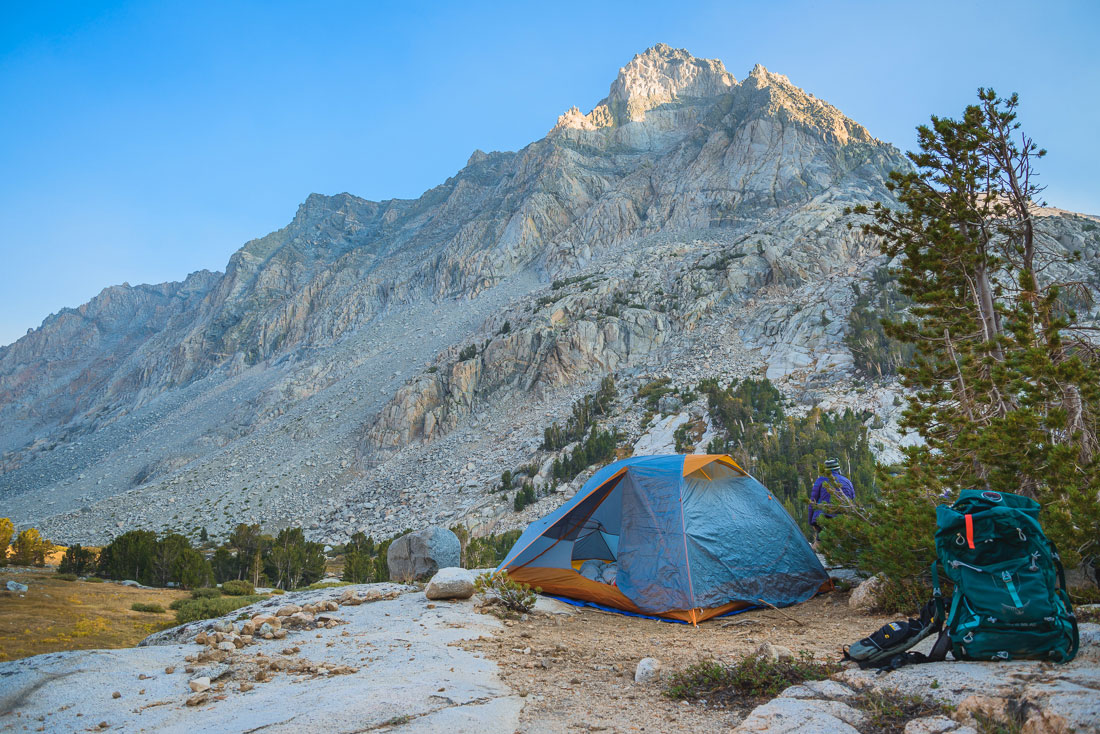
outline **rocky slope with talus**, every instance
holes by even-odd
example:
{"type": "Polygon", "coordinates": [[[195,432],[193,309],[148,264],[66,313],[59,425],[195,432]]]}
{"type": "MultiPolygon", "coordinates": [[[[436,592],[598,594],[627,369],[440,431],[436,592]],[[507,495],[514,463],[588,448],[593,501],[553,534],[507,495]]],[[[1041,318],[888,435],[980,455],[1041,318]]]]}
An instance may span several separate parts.
{"type": "MultiPolygon", "coordinates": [[[[864,391],[843,341],[856,283],[884,265],[876,244],[847,226],[846,206],[890,199],[884,183],[889,171],[908,165],[899,152],[829,105],[759,65],[740,82],[718,62],[659,45],[633,58],[591,112],[568,109],[544,138],[517,152],[474,153],[462,171],[416,200],[367,201],[348,194],[308,197],[286,228],[248,243],[232,256],[224,273],[196,273],[181,284],[113,288],[74,312],[62,312],[14,344],[0,349],[0,505],[20,523],[38,523],[57,539],[94,541],[131,527],[224,530],[238,521],[308,525],[313,536],[336,541],[358,528],[380,537],[426,520],[496,522],[500,500],[488,491],[504,469],[549,458],[538,449],[543,428],[607,373],[627,387],[662,373],[679,382],[768,374],[793,398],[841,406],[887,395],[864,391]]],[[[1056,212],[1044,220],[1052,246],[1098,254],[1094,219],[1056,212]]],[[[629,437],[641,432],[640,410],[625,398],[615,418],[629,437]]],[[[886,451],[903,441],[887,425],[881,438],[886,451]]]]}

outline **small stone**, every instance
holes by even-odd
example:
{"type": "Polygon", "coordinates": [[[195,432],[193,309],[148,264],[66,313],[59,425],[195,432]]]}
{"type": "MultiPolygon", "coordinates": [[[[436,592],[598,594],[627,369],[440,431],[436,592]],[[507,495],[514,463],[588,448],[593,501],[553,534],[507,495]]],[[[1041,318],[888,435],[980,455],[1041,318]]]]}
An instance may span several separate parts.
{"type": "Polygon", "coordinates": [[[195,678],[189,681],[189,686],[194,693],[201,693],[210,689],[211,685],[210,678],[206,676],[195,678]]]}
{"type": "Polygon", "coordinates": [[[287,630],[281,628],[274,631],[273,638],[276,639],[284,639],[287,635],[287,630]]]}
{"type": "Polygon", "coordinates": [[[468,599],[474,594],[474,576],[468,570],[456,567],[447,567],[439,570],[431,579],[425,588],[425,596],[431,600],[454,599],[468,599]]]}
{"type": "Polygon", "coordinates": [[[13,580],[10,580],[5,584],[8,591],[21,594],[27,592],[29,588],[26,584],[19,583],[13,580]]]}
{"type": "Polygon", "coordinates": [[[186,705],[190,707],[201,705],[208,700],[208,693],[201,693],[189,697],[186,701],[186,705]]]}
{"type": "Polygon", "coordinates": [[[646,657],[639,661],[636,668],[634,678],[635,683],[644,684],[650,683],[659,680],[662,666],[661,661],[652,657],[646,657]]]}
{"type": "Polygon", "coordinates": [[[291,604],[279,608],[276,613],[275,617],[285,617],[290,616],[301,611],[301,606],[291,604]]]}
{"type": "Polygon", "coordinates": [[[175,669],[174,666],[167,666],[164,672],[167,674],[173,674],[175,669]]]}
{"type": "Polygon", "coordinates": [[[111,694],[113,699],[117,699],[121,697],[121,693],[119,691],[115,691],[111,694]]]}
{"type": "Polygon", "coordinates": [[[245,681],[239,684],[238,690],[241,692],[246,692],[252,690],[254,687],[253,683],[245,681]]]}
{"type": "Polygon", "coordinates": [[[217,644],[217,648],[219,651],[228,652],[233,652],[236,648],[233,642],[225,641],[217,644]]]}
{"type": "Polygon", "coordinates": [[[763,642],[757,648],[754,653],[757,657],[761,657],[772,662],[776,662],[794,659],[794,653],[788,648],[774,645],[769,642],[763,642]]]}

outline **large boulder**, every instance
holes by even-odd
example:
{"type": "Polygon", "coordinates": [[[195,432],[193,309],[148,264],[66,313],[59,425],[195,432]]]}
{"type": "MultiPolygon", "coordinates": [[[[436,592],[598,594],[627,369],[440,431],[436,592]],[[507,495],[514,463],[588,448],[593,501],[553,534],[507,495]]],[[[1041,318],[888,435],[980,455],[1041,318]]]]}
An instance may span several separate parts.
{"type": "Polygon", "coordinates": [[[454,599],[469,599],[475,591],[475,580],[473,574],[466,569],[454,567],[447,567],[439,570],[428,583],[425,589],[426,598],[433,600],[454,599]]]}
{"type": "Polygon", "coordinates": [[[388,550],[387,559],[390,578],[395,581],[409,581],[429,578],[442,568],[460,566],[461,546],[458,537],[448,529],[438,526],[432,526],[421,530],[407,534],[393,541],[388,550]]]}

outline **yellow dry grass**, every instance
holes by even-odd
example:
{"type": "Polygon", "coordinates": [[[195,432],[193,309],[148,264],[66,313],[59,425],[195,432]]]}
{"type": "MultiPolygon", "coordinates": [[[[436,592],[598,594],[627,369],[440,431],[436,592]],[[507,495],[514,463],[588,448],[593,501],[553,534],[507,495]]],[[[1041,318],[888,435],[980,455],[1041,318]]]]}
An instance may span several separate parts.
{"type": "Polygon", "coordinates": [[[174,611],[161,614],[134,612],[130,606],[136,602],[159,604],[167,610],[173,600],[189,596],[189,592],[163,589],[137,589],[112,583],[69,582],[57,579],[51,570],[29,571],[0,570],[0,662],[43,653],[83,649],[132,647],[149,634],[174,625],[174,611]],[[29,585],[29,589],[23,597],[4,589],[8,579],[29,585]]]}

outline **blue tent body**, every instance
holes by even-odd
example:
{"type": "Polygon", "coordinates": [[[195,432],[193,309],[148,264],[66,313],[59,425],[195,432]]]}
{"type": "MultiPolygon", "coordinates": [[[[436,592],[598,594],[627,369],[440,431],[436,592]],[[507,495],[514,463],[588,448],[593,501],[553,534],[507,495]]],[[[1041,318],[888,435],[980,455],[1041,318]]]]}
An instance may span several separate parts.
{"type": "Polygon", "coordinates": [[[827,574],[783,504],[730,458],[723,455],[666,455],[633,457],[610,464],[597,472],[571,500],[527,528],[499,567],[513,578],[552,593],[627,611],[694,622],[758,603],[782,606],[807,600],[830,582],[827,574]]]}

